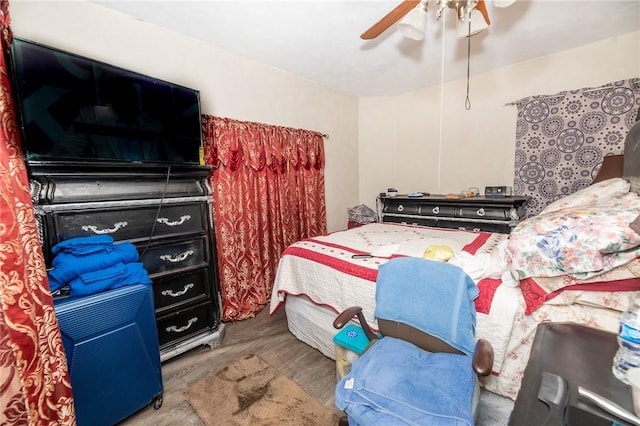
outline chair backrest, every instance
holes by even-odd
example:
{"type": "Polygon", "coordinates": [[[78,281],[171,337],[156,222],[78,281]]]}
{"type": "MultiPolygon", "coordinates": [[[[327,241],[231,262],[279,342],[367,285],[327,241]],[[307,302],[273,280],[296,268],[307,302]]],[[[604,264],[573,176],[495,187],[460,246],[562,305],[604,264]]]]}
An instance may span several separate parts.
{"type": "Polygon", "coordinates": [[[471,278],[458,266],[442,262],[411,257],[393,259],[379,267],[376,288],[376,309],[374,315],[378,322],[378,327],[382,335],[395,337],[409,341],[426,350],[433,352],[463,353],[469,355],[473,354],[475,346],[475,328],[476,314],[474,300],[478,295],[477,287],[471,278]]]}
{"type": "Polygon", "coordinates": [[[401,339],[409,342],[426,351],[435,353],[440,352],[456,354],[463,354],[463,352],[457,349],[440,339],[414,327],[404,323],[396,321],[386,320],[380,318],[378,321],[378,328],[381,335],[401,339]]]}

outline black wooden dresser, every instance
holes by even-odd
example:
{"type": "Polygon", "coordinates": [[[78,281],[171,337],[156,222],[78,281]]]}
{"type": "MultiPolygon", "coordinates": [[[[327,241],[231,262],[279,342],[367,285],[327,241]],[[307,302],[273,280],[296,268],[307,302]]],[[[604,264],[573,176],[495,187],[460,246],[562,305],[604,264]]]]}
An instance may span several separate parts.
{"type": "Polygon", "coordinates": [[[447,198],[443,195],[425,195],[417,197],[412,197],[407,195],[385,196],[378,197],[378,208],[381,221],[419,225],[423,226],[503,233],[510,233],[512,228],[523,219],[525,214],[524,207],[528,197],[512,196],[497,196],[493,197],[477,196],[457,199],[447,198]]]}
{"type": "Polygon", "coordinates": [[[218,345],[222,338],[223,326],[220,322],[220,300],[212,217],[211,194],[208,179],[211,167],[193,165],[121,164],[68,162],[68,163],[29,162],[28,169],[32,196],[46,263],[49,268],[52,260],[51,248],[60,241],[77,237],[100,235],[111,235],[115,241],[129,241],[137,247],[139,257],[153,282],[153,293],[161,356],[162,361],[200,344],[218,345]]]}

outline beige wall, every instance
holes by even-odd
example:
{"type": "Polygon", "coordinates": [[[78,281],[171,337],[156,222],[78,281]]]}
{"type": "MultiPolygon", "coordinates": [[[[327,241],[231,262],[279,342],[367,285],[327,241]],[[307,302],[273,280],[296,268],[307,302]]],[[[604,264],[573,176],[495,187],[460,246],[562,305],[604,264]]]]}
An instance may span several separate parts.
{"type": "Polygon", "coordinates": [[[359,202],[374,206],[376,195],[389,187],[397,187],[401,193],[424,191],[435,193],[459,192],[473,186],[483,189],[487,185],[509,185],[513,184],[516,107],[504,105],[526,96],[552,94],[566,90],[598,86],[614,81],[640,76],[640,32],[635,32],[531,61],[507,67],[475,76],[470,81],[471,110],[465,110],[466,79],[396,97],[360,99],[359,202]]]}
{"type": "Polygon", "coordinates": [[[342,95],[268,66],[83,1],[51,1],[11,0],[10,10],[14,32],[17,36],[57,47],[201,90],[202,113],[244,120],[316,130],[331,135],[326,144],[327,163],[325,173],[328,227],[332,231],[345,228],[347,209],[361,203],[374,207],[376,195],[392,185],[402,192],[425,191],[433,193],[459,192],[472,186],[512,185],[516,108],[505,104],[521,97],[605,84],[612,81],[640,76],[640,32],[633,33],[479,75],[470,80],[472,110],[464,109],[466,81],[461,80],[395,97],[358,99],[342,95]]]}
{"type": "Polygon", "coordinates": [[[55,47],[200,90],[203,113],[223,117],[314,130],[329,134],[330,138],[326,141],[326,162],[325,177],[328,229],[332,231],[346,228],[347,209],[356,205],[358,200],[358,100],[321,87],[271,67],[123,15],[84,1],[46,1],[12,0],[9,7],[15,36],[55,47]]]}

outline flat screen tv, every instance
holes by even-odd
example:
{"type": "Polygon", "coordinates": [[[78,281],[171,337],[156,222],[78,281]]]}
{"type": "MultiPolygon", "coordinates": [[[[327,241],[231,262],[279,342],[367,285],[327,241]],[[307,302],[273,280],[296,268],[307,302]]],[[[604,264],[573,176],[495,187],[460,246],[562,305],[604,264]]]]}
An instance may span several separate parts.
{"type": "Polygon", "coordinates": [[[202,136],[199,91],[191,89],[53,48],[16,38],[12,46],[12,82],[24,150],[28,161],[78,161],[178,163],[199,164],[202,136]]]}

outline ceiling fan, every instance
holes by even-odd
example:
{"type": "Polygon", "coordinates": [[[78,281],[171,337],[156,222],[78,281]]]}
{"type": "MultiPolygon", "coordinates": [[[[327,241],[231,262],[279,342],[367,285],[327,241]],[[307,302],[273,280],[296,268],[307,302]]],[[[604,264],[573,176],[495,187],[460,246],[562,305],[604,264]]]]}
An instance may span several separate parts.
{"type": "MultiPolygon", "coordinates": [[[[427,20],[426,14],[429,1],[434,0],[404,0],[380,20],[363,33],[360,37],[364,40],[369,40],[377,37],[401,19],[398,29],[404,36],[418,40],[424,39],[427,20]]],[[[448,7],[455,10],[459,27],[458,36],[461,37],[474,35],[490,26],[490,20],[486,6],[485,0],[436,0],[438,8],[436,20],[440,19],[445,8],[448,7]],[[460,24],[471,24],[466,26],[460,24]]],[[[506,7],[512,4],[516,0],[495,0],[494,5],[498,7],[506,7]]]]}

